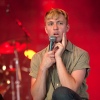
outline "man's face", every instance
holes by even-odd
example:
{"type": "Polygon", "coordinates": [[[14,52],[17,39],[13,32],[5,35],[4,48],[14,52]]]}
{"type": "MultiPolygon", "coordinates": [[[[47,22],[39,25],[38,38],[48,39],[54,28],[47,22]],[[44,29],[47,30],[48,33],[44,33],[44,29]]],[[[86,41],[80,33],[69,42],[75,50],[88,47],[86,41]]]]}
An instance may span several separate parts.
{"type": "Polygon", "coordinates": [[[45,30],[49,37],[51,36],[55,36],[56,38],[56,42],[60,42],[62,40],[62,36],[64,32],[65,34],[69,29],[69,25],[67,25],[65,17],[62,15],[60,15],[57,19],[55,18],[50,19],[46,20],[46,23],[45,30]]]}

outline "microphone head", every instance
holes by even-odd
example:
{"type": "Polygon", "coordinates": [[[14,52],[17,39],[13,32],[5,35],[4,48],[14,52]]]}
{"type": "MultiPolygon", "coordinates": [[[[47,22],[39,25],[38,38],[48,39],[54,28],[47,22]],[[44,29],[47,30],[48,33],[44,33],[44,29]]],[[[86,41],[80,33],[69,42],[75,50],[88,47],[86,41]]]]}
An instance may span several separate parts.
{"type": "Polygon", "coordinates": [[[49,41],[55,42],[56,38],[55,36],[50,36],[49,39],[49,41]]]}
{"type": "Polygon", "coordinates": [[[50,52],[53,48],[56,38],[55,36],[50,36],[49,39],[50,42],[49,47],[50,52]]]}

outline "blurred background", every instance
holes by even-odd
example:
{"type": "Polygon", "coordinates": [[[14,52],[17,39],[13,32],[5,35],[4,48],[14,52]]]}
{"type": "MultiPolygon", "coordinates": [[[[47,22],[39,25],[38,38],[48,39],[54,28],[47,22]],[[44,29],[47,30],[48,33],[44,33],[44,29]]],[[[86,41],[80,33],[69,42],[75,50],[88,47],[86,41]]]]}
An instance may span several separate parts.
{"type": "Polygon", "coordinates": [[[67,35],[68,35],[68,39],[76,45],[82,48],[88,52],[90,56],[90,63],[91,69],[88,79],[87,77],[88,90],[87,90],[90,96],[90,100],[99,100],[100,94],[99,92],[100,88],[99,83],[100,85],[100,79],[99,75],[100,67],[100,60],[99,62],[100,56],[100,41],[99,43],[100,37],[100,1],[98,0],[45,0],[0,0],[0,93],[3,94],[4,100],[19,100],[17,99],[20,95],[21,100],[32,100],[32,98],[30,92],[30,81],[31,77],[29,76],[29,72],[31,57],[33,54],[39,51],[48,45],[49,41],[49,40],[44,30],[44,18],[45,12],[49,10],[51,8],[60,8],[65,10],[69,14],[69,18],[70,30],[67,35]]]}

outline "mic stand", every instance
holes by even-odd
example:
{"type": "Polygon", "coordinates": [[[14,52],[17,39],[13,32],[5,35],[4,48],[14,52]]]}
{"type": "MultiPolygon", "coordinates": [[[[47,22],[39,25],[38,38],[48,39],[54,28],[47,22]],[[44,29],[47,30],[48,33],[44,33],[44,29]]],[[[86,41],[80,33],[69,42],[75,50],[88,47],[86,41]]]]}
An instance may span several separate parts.
{"type": "MultiPolygon", "coordinates": [[[[25,36],[26,43],[30,42],[31,40],[31,35],[30,34],[23,25],[21,21],[18,19],[16,19],[16,21],[19,27],[21,27],[22,31],[24,32],[25,36]]],[[[28,44],[27,43],[27,47],[26,50],[28,48],[28,44]]]]}
{"type": "Polygon", "coordinates": [[[21,75],[19,63],[18,54],[17,50],[15,48],[14,52],[15,56],[14,62],[15,60],[16,72],[16,83],[15,81],[16,86],[16,90],[17,100],[20,100],[20,87],[21,75]]]}
{"type": "Polygon", "coordinates": [[[15,96],[14,85],[14,78],[15,77],[11,76],[11,83],[12,95],[12,100],[15,100],[15,96]]]}
{"type": "MultiPolygon", "coordinates": [[[[18,19],[16,19],[16,21],[19,27],[21,27],[21,28],[23,31],[25,35],[26,39],[26,40],[31,40],[31,35],[30,34],[23,25],[21,21],[18,19]]],[[[27,41],[27,42],[28,42],[29,41],[27,41]]]]}

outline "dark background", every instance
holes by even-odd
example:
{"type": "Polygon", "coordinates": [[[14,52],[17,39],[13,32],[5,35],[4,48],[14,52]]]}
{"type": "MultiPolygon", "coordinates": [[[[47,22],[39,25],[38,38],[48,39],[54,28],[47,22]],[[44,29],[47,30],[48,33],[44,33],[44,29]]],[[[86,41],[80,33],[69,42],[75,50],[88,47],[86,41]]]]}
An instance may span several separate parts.
{"type": "MultiPolygon", "coordinates": [[[[8,41],[13,40],[19,39],[23,43],[27,44],[27,48],[26,49],[30,49],[35,51],[36,52],[37,52],[45,47],[49,43],[48,38],[44,30],[44,16],[45,12],[51,8],[59,8],[63,9],[68,12],[69,16],[70,32],[69,30],[68,37],[73,43],[89,52],[90,58],[90,63],[91,69],[90,74],[87,80],[88,86],[88,92],[90,96],[90,100],[99,100],[100,96],[100,85],[99,87],[100,81],[99,73],[100,69],[100,41],[99,43],[100,37],[100,1],[98,0],[0,0],[0,45],[1,45],[8,41]],[[23,41],[23,38],[27,39],[25,38],[27,34],[31,35],[29,36],[31,40],[30,42],[23,41]],[[18,25],[17,20],[19,20],[24,28],[24,30],[18,25]]],[[[24,50],[23,48],[18,54],[22,78],[20,88],[21,86],[21,100],[31,100],[30,89],[30,79],[29,72],[30,60],[26,57],[24,55],[25,48],[24,50]],[[28,70],[23,70],[26,68],[28,70]]],[[[9,70],[9,75],[5,76],[6,75],[0,75],[4,77],[2,78],[0,76],[0,81],[4,78],[6,77],[6,79],[11,79],[11,76],[15,77],[14,78],[14,83],[16,79],[15,76],[15,72],[10,72],[9,69],[10,64],[14,58],[15,57],[14,53],[9,53],[11,54],[6,53],[6,50],[4,50],[4,54],[0,52],[0,66],[1,68],[4,63],[7,67],[8,72],[9,70]]],[[[7,89],[4,95],[5,100],[11,100],[12,94],[11,85],[8,90],[7,89]]],[[[16,91],[17,90],[13,91],[16,92],[16,91]]]]}

